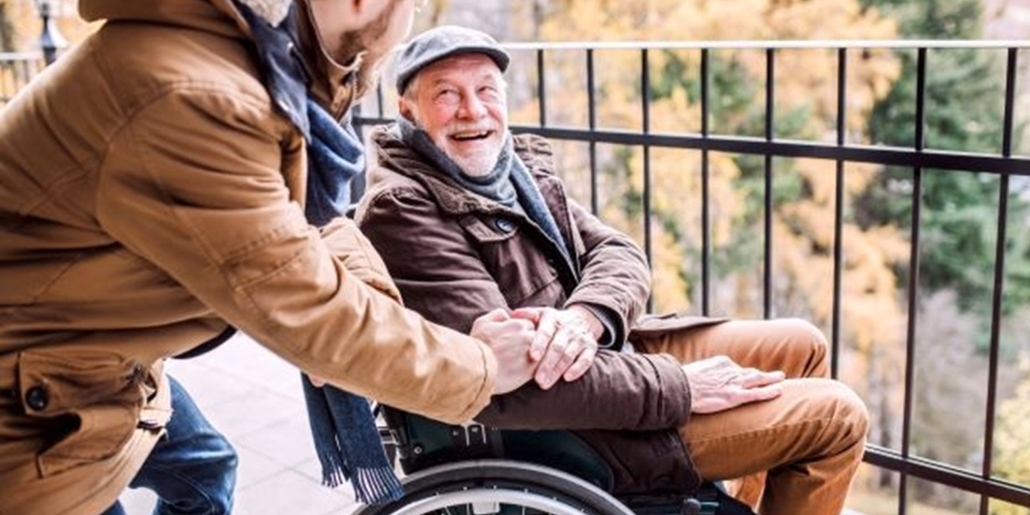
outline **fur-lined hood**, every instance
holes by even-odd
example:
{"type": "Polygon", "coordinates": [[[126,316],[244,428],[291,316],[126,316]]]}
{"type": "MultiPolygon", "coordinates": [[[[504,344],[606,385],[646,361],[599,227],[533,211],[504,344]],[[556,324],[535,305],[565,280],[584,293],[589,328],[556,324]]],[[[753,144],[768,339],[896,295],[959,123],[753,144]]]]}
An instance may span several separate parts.
{"type": "MultiPolygon", "coordinates": [[[[232,0],[207,0],[209,2],[172,0],[79,0],[79,15],[87,21],[144,21],[184,27],[222,35],[228,37],[251,38],[251,28],[232,0]]],[[[341,64],[333,60],[317,33],[307,0],[238,0],[274,27],[283,22],[292,3],[296,2],[300,11],[297,16],[303,57],[307,68],[312,75],[308,90],[315,100],[337,117],[341,117],[350,104],[350,100],[341,104],[340,99],[353,99],[353,94],[340,92],[353,87],[345,79],[358,63],[341,64]]]]}
{"type": "MultiPolygon", "coordinates": [[[[89,22],[102,20],[117,21],[150,21],[186,27],[231,36],[250,37],[250,29],[244,18],[231,0],[212,0],[208,3],[160,0],[138,1],[110,0],[79,0],[79,13],[82,18],[89,22]]],[[[284,18],[292,0],[244,0],[242,1],[270,23],[277,24],[284,18]]]]}

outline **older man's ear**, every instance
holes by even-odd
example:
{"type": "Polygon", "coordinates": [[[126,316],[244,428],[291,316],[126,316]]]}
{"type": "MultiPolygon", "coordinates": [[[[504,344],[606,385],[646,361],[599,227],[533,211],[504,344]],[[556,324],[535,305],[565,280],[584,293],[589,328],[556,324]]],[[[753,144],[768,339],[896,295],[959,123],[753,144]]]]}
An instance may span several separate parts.
{"type": "Polygon", "coordinates": [[[410,100],[403,95],[400,96],[398,103],[398,114],[413,124],[415,121],[410,104],[410,100]]]}

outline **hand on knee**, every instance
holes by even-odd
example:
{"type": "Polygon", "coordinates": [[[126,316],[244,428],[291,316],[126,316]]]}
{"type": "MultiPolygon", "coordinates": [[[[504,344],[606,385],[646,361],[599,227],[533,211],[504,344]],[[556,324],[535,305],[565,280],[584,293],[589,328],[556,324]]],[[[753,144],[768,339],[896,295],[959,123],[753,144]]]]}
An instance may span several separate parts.
{"type": "Polygon", "coordinates": [[[691,397],[691,411],[698,414],[713,413],[733,408],[747,403],[767,400],[775,398],[782,394],[781,382],[786,378],[782,371],[767,372],[752,368],[743,368],[724,355],[710,358],[690,363],[683,366],[688,379],[691,397]]]}

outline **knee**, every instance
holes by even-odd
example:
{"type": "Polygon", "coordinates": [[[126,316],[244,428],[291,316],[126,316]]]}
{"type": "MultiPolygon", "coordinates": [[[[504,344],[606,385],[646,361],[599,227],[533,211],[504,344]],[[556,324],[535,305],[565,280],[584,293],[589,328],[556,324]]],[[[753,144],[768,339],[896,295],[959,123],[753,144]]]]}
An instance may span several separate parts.
{"type": "Polygon", "coordinates": [[[827,404],[831,409],[830,417],[838,428],[838,438],[849,447],[858,445],[863,448],[869,426],[869,414],[866,406],[859,396],[848,386],[836,380],[831,380],[824,391],[829,401],[827,404]]]}
{"type": "Polygon", "coordinates": [[[211,444],[210,451],[210,463],[213,469],[220,471],[222,477],[229,478],[227,481],[235,482],[235,476],[238,465],[238,455],[236,451],[229,441],[219,433],[211,444]]]}
{"type": "Polygon", "coordinates": [[[216,514],[227,514],[232,513],[238,463],[238,456],[234,447],[222,436],[217,446],[212,447],[213,452],[207,464],[210,480],[207,484],[205,495],[212,506],[209,513],[216,514]]]}
{"type": "Polygon", "coordinates": [[[797,353],[805,365],[802,377],[824,377],[828,375],[827,357],[829,344],[827,338],[821,330],[809,321],[801,318],[788,318],[780,321],[785,325],[784,330],[789,334],[792,352],[797,353]]]}
{"type": "Polygon", "coordinates": [[[191,465],[189,473],[198,486],[202,485],[204,495],[215,507],[213,513],[230,513],[220,508],[231,508],[232,498],[232,493],[235,489],[238,463],[238,454],[230,442],[222,435],[215,431],[205,432],[202,448],[197,450],[196,461],[191,465]]]}

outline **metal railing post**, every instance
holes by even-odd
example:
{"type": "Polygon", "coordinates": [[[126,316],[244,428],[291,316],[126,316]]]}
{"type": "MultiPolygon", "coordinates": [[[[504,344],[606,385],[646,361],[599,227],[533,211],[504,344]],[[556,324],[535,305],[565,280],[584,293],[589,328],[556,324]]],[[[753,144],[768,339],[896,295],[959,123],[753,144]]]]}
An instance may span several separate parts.
{"type": "Polygon", "coordinates": [[[48,66],[56,61],[59,52],[68,44],[62,35],[59,30],[52,22],[51,3],[47,0],[41,0],[38,4],[39,12],[42,23],[42,31],[39,41],[39,45],[42,52],[45,63],[48,66]]]}

